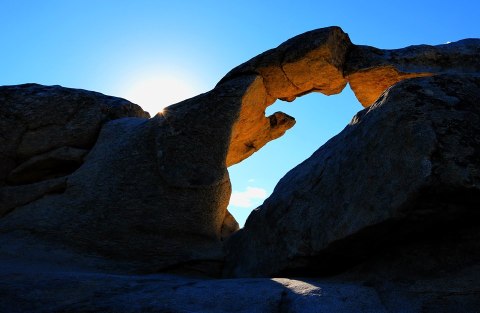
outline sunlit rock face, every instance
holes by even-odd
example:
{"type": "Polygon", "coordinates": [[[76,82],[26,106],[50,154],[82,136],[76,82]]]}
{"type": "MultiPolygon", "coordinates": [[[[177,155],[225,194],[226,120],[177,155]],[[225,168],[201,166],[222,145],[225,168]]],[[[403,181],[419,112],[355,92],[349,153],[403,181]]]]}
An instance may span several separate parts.
{"type": "Polygon", "coordinates": [[[389,87],[402,80],[415,77],[429,76],[440,73],[478,73],[480,69],[480,39],[466,39],[461,41],[436,46],[422,45],[410,46],[402,49],[384,50],[368,46],[355,45],[350,47],[345,63],[344,74],[356,96],[364,107],[368,107],[389,87]]]}
{"type": "Polygon", "coordinates": [[[343,64],[345,60],[345,55],[351,43],[347,35],[338,26],[311,31],[292,38],[274,49],[264,52],[232,70],[218,83],[217,89],[227,82],[237,77],[254,75],[255,79],[243,97],[239,116],[233,127],[227,159],[227,166],[240,162],[261,148],[268,142],[281,136],[295,124],[295,119],[281,112],[277,112],[271,116],[265,118],[265,109],[278,99],[292,101],[297,97],[315,91],[330,95],[338,93],[344,88],[347,82],[343,76],[343,64]]]}
{"type": "Polygon", "coordinates": [[[227,167],[240,162],[254,153],[270,141],[281,136],[296,123],[294,118],[279,111],[269,117],[265,117],[265,109],[277,100],[293,101],[298,97],[315,91],[328,95],[340,93],[348,82],[362,106],[369,107],[388,88],[396,83],[406,79],[428,76],[444,73],[475,73],[479,71],[480,39],[468,39],[453,43],[435,46],[421,45],[392,50],[384,50],[372,47],[352,44],[347,34],[338,27],[329,27],[308,32],[297,36],[283,43],[276,48],[269,50],[234,68],[218,83],[217,88],[234,78],[252,76],[256,78],[249,87],[243,97],[239,116],[233,126],[227,158],[227,167]]]}

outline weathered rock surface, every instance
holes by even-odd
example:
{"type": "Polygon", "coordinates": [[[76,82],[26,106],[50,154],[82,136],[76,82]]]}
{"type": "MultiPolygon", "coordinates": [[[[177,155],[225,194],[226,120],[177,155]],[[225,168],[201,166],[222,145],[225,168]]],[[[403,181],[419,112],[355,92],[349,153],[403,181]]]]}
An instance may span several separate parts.
{"type": "MultiPolygon", "coordinates": [[[[231,72],[211,91],[167,108],[164,113],[149,120],[142,118],[117,119],[104,125],[98,136],[99,121],[95,132],[82,124],[82,115],[63,102],[64,111],[81,117],[71,121],[63,140],[61,129],[52,134],[50,128],[28,132],[16,147],[16,156],[23,161],[5,170],[6,184],[37,184],[19,189],[9,186],[4,191],[7,201],[1,206],[4,213],[13,211],[0,221],[0,229],[5,233],[14,234],[18,241],[36,241],[39,233],[43,239],[62,251],[72,249],[81,254],[87,253],[99,258],[98,268],[117,268],[109,260],[128,265],[131,270],[154,271],[198,262],[219,263],[222,259],[222,239],[238,229],[238,225],[226,209],[231,191],[226,167],[247,157],[294,125],[294,119],[279,111],[265,118],[265,108],[279,97],[291,98],[316,89],[328,94],[340,91],[347,83],[342,77],[342,64],[349,42],[347,35],[337,27],[309,32],[292,39],[273,50],[256,58],[231,72]],[[71,173],[61,186],[46,181],[71,173]],[[282,79],[292,82],[286,93],[281,93],[284,86],[275,82],[282,79]],[[23,199],[22,190],[35,190],[23,199]],[[251,67],[257,68],[259,72],[250,72],[251,67]]],[[[42,123],[55,126],[60,118],[43,118],[42,123]]],[[[37,92],[27,102],[41,102],[44,95],[37,92]]],[[[50,255],[53,262],[62,262],[64,252],[50,255]]],[[[13,107],[21,114],[24,107],[13,107]]]]}
{"type": "Polygon", "coordinates": [[[2,260],[0,271],[0,312],[119,312],[264,312],[290,312],[294,313],[323,312],[421,312],[425,313],[454,312],[474,313],[478,310],[480,291],[480,266],[467,259],[465,255],[480,257],[478,233],[464,231],[456,234],[458,238],[446,233],[440,237],[430,239],[436,246],[436,253],[429,241],[419,242],[416,247],[398,247],[382,257],[336,277],[328,278],[282,278],[208,279],[160,274],[150,275],[129,275],[86,272],[78,269],[42,266],[27,260],[21,263],[2,260]],[[438,272],[439,264],[443,270],[438,272]]]}
{"type": "Polygon", "coordinates": [[[299,35],[283,43],[276,48],[269,50],[234,68],[218,83],[217,87],[230,80],[237,77],[254,75],[256,78],[244,96],[239,117],[233,128],[227,160],[228,166],[238,163],[251,155],[270,141],[283,135],[295,122],[293,118],[281,112],[276,113],[268,118],[264,117],[265,109],[277,100],[293,101],[297,97],[313,92],[320,92],[326,95],[338,94],[349,83],[357,98],[364,107],[368,107],[389,87],[402,80],[444,73],[478,73],[480,69],[480,39],[468,39],[448,44],[435,46],[424,45],[407,47],[402,49],[384,50],[372,47],[352,44],[347,34],[338,27],[329,27],[315,30],[299,35]]]}
{"type": "Polygon", "coordinates": [[[1,268],[0,273],[0,292],[6,301],[0,301],[0,311],[13,313],[44,312],[170,312],[174,313],[187,312],[243,312],[248,313],[259,312],[290,312],[294,313],[325,312],[387,312],[379,295],[373,288],[356,283],[348,285],[336,282],[277,278],[278,279],[246,279],[206,280],[168,275],[114,275],[93,273],[40,271],[24,272],[9,268],[7,273],[1,268]]]}
{"type": "Polygon", "coordinates": [[[479,307],[479,241],[480,202],[479,183],[480,79],[479,39],[471,39],[440,46],[414,46],[396,50],[384,50],[351,44],[347,34],[336,26],[301,34],[231,70],[213,90],[171,106],[153,118],[129,101],[86,91],[30,84],[0,87],[0,293],[7,301],[0,301],[0,310],[41,312],[84,311],[247,312],[353,312],[439,312],[459,309],[468,313],[479,307]],[[238,232],[238,224],[227,210],[231,189],[227,167],[248,157],[270,141],[281,136],[296,123],[293,117],[279,111],[266,118],[264,109],[278,99],[289,101],[310,92],[339,93],[349,82],[362,105],[371,107],[357,114],[347,128],[283,178],[271,197],[251,215],[245,228],[238,232]],[[208,280],[158,275],[134,276],[125,273],[190,273],[217,276],[223,271],[226,276],[333,276],[319,280],[297,281],[284,279],[208,280]]]}
{"type": "Polygon", "coordinates": [[[461,41],[436,46],[424,45],[410,46],[402,49],[384,50],[368,46],[355,45],[350,48],[345,63],[344,74],[359,101],[366,107],[370,106],[387,88],[402,80],[415,77],[428,76],[440,73],[480,73],[480,39],[466,39],[461,41]]]}
{"type": "Polygon", "coordinates": [[[83,158],[94,144],[103,124],[110,120],[131,116],[142,117],[150,117],[140,107],[123,99],[107,96],[94,92],[57,86],[43,86],[35,84],[25,84],[16,86],[4,86],[0,87],[0,160],[0,217],[16,207],[23,205],[40,198],[46,194],[60,192],[65,189],[65,179],[55,179],[73,173],[83,162],[83,158]]]}
{"type": "MultiPolygon", "coordinates": [[[[123,99],[112,97],[89,91],[52,86],[48,87],[35,84],[27,84],[15,86],[0,86],[0,137],[2,149],[0,153],[0,187],[6,184],[8,175],[17,167],[23,167],[22,175],[28,180],[28,174],[24,167],[30,167],[34,172],[31,180],[36,181],[42,180],[42,176],[34,168],[32,158],[37,158],[43,154],[51,154],[54,149],[63,149],[63,153],[58,150],[57,159],[61,158],[60,154],[67,154],[66,149],[90,149],[95,142],[102,125],[109,120],[130,116],[149,117],[140,107],[123,99]],[[29,165],[21,164],[25,162],[29,165]]],[[[74,159],[80,161],[81,156],[73,152],[65,158],[72,161],[72,153],[77,155],[74,159]]],[[[14,177],[12,183],[17,183],[14,177]]]]}
{"type": "MultiPolygon", "coordinates": [[[[439,75],[434,77],[413,79],[399,83],[389,89],[369,108],[358,113],[344,130],[325,144],[308,159],[289,172],[279,183],[270,197],[250,215],[244,228],[234,235],[228,244],[227,274],[244,277],[299,273],[335,274],[374,255],[393,245],[419,241],[429,236],[439,236],[447,231],[455,238],[455,231],[468,227],[476,234],[480,233],[480,142],[477,137],[480,132],[480,77],[473,75],[439,75]]],[[[474,251],[472,255],[466,254],[464,258],[478,261],[478,252],[474,251]]]]}
{"type": "Polygon", "coordinates": [[[396,284],[374,280],[346,282],[334,279],[288,279],[284,278],[264,279],[232,279],[210,280],[161,274],[153,275],[116,275],[100,273],[91,273],[33,268],[28,271],[15,265],[8,264],[0,269],[0,293],[2,297],[0,304],[0,311],[12,313],[75,312],[169,312],[173,313],[200,312],[220,313],[227,312],[278,312],[305,313],[328,312],[348,313],[353,312],[423,312],[427,313],[456,312],[476,312],[478,305],[478,269],[463,272],[461,277],[464,282],[470,280],[470,287],[475,289],[468,291],[460,289],[461,280],[446,279],[442,281],[434,278],[414,281],[405,280],[396,284]]]}
{"type": "MultiPolygon", "coordinates": [[[[150,119],[136,117],[117,119],[104,124],[94,146],[84,159],[84,163],[69,176],[62,192],[48,195],[17,208],[0,220],[0,240],[3,252],[14,258],[23,245],[29,246],[33,241],[52,250],[44,257],[54,264],[80,263],[89,268],[123,271],[155,271],[182,265],[189,266],[190,261],[201,261],[210,264],[215,269],[222,258],[222,237],[238,229],[238,225],[226,210],[231,190],[225,162],[230,136],[230,129],[238,112],[245,89],[253,79],[241,77],[213,91],[170,107],[162,114],[150,119]],[[89,255],[92,259],[87,262],[74,255],[89,255]],[[207,122],[210,128],[204,127],[207,122]]],[[[57,188],[43,185],[36,188],[57,188]]],[[[11,208],[13,201],[8,201],[7,208],[11,208]]],[[[8,193],[15,191],[9,186],[8,193]]],[[[34,164],[41,162],[35,159],[34,164]]]]}
{"type": "Polygon", "coordinates": [[[226,162],[228,166],[235,164],[250,156],[268,142],[281,136],[285,131],[293,126],[295,122],[293,118],[281,112],[276,113],[269,117],[265,117],[265,109],[279,99],[292,101],[297,97],[313,91],[321,92],[327,95],[339,93],[345,86],[347,82],[343,76],[343,65],[346,53],[351,44],[347,35],[338,26],[311,31],[292,38],[274,49],[264,52],[232,70],[218,83],[217,88],[237,77],[255,76],[255,80],[243,97],[242,105],[239,117],[232,130],[231,140],[226,162]]]}
{"type": "Polygon", "coordinates": [[[11,171],[7,178],[7,183],[16,184],[27,184],[31,182],[35,182],[49,179],[50,178],[58,177],[67,175],[71,173],[83,163],[83,159],[90,150],[77,148],[65,146],[34,156],[22,163],[11,171]]]}

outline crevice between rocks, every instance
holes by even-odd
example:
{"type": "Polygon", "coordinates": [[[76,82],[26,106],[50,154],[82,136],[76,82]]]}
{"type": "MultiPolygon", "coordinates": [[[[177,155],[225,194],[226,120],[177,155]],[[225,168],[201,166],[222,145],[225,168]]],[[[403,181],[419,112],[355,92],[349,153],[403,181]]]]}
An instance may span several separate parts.
{"type": "Polygon", "coordinates": [[[280,299],[279,299],[277,312],[280,313],[287,313],[291,312],[290,309],[290,304],[291,302],[288,296],[288,291],[286,290],[282,290],[282,291],[280,294],[280,299]]]}

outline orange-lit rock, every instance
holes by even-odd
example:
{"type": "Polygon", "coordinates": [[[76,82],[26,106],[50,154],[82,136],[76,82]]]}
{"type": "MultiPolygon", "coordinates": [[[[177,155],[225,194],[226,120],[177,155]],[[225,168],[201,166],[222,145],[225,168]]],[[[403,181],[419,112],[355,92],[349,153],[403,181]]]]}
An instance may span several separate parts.
{"type": "Polygon", "coordinates": [[[409,78],[428,76],[433,75],[429,73],[407,73],[399,72],[394,66],[382,66],[358,71],[347,76],[350,86],[358,100],[364,107],[367,107],[374,103],[385,90],[396,83],[409,78]]]}
{"type": "Polygon", "coordinates": [[[352,44],[347,34],[337,27],[329,27],[308,32],[297,36],[283,43],[276,48],[264,52],[230,71],[218,84],[216,88],[220,88],[224,83],[238,77],[256,75],[254,80],[246,89],[241,101],[240,113],[234,124],[226,162],[227,166],[235,164],[250,156],[270,141],[281,136],[295,124],[295,119],[279,111],[270,117],[264,117],[265,109],[277,100],[293,101],[297,97],[313,92],[320,92],[326,95],[331,95],[341,92],[348,82],[360,103],[365,107],[369,106],[388,88],[400,81],[411,78],[429,76],[440,73],[451,72],[473,73],[479,70],[478,56],[480,52],[475,40],[464,40],[446,45],[432,46],[422,45],[393,50],[383,50],[372,47],[352,44]]]}
{"type": "Polygon", "coordinates": [[[346,86],[346,81],[343,76],[343,67],[346,53],[351,44],[348,35],[338,27],[328,27],[307,32],[292,38],[283,43],[276,48],[267,51],[255,57],[230,71],[219,83],[219,85],[233,77],[255,73],[262,76],[267,93],[272,98],[293,101],[296,97],[312,91],[317,91],[329,95],[338,93],[346,86]]]}
{"type": "Polygon", "coordinates": [[[346,53],[351,44],[348,36],[338,27],[329,27],[308,32],[295,37],[283,43],[276,48],[259,55],[230,71],[218,84],[217,88],[221,87],[224,83],[236,77],[255,74],[256,78],[248,88],[243,98],[239,116],[233,126],[230,145],[226,162],[228,166],[238,163],[260,149],[268,142],[281,136],[295,124],[295,119],[281,112],[277,112],[269,117],[265,117],[265,109],[279,99],[292,102],[297,97],[310,92],[319,92],[329,95],[339,93],[345,86],[347,82],[343,75],[343,65],[346,53]]]}
{"type": "Polygon", "coordinates": [[[352,45],[347,54],[344,67],[344,74],[356,96],[365,108],[370,106],[387,88],[400,81],[409,78],[429,76],[441,73],[478,73],[480,69],[480,48],[476,39],[465,39],[457,42],[435,46],[425,45],[410,46],[400,49],[384,50],[368,46],[352,45]]]}
{"type": "Polygon", "coordinates": [[[271,100],[267,94],[261,76],[257,76],[247,90],[245,94],[241,99],[241,104],[240,111],[237,118],[232,127],[229,147],[226,161],[226,165],[229,166],[240,162],[251,155],[262,147],[268,142],[281,136],[290,128],[295,124],[295,119],[284,113],[278,112],[268,117],[265,116],[265,109],[271,100]]]}

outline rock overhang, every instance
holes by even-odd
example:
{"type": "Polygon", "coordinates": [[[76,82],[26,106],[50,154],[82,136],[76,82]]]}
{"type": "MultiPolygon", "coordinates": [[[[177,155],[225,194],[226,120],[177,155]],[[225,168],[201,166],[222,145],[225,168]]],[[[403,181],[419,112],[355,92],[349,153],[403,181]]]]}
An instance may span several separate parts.
{"type": "MultiPolygon", "coordinates": [[[[227,167],[242,161],[271,141],[281,136],[295,124],[295,119],[279,111],[266,118],[264,109],[278,100],[293,101],[297,97],[312,92],[320,92],[329,95],[339,93],[349,83],[362,105],[367,107],[388,88],[401,80],[447,72],[478,72],[480,40],[472,39],[441,46],[415,46],[393,50],[383,50],[371,47],[354,45],[340,27],[330,27],[301,34],[233,69],[211,91],[166,108],[164,114],[142,122],[139,128],[121,117],[132,116],[145,118],[145,113],[129,103],[124,103],[124,109],[111,109],[108,104],[119,102],[117,98],[103,98],[97,104],[102,112],[115,121],[107,123],[103,120],[96,122],[94,135],[89,134],[90,142],[95,142],[96,156],[88,150],[75,154],[74,162],[81,163],[79,168],[70,168],[76,174],[59,172],[53,177],[43,175],[39,167],[48,158],[49,162],[59,156],[66,158],[62,150],[45,151],[45,155],[29,153],[25,164],[16,164],[14,154],[8,161],[11,166],[4,173],[18,180],[20,186],[5,186],[0,193],[14,195],[8,202],[8,212],[14,212],[10,225],[30,220],[34,224],[35,218],[13,211],[18,207],[35,215],[35,209],[47,203],[53,208],[73,206],[83,210],[101,202],[97,216],[114,216],[133,225],[118,223],[131,231],[129,239],[126,230],[109,239],[108,231],[97,232],[96,226],[86,222],[85,235],[69,239],[95,243],[97,252],[124,257],[137,242],[141,248],[147,233],[160,242],[173,242],[172,247],[181,241],[172,238],[173,229],[161,221],[177,221],[185,230],[180,231],[183,240],[190,235],[202,239],[183,251],[182,257],[189,262],[211,258],[221,258],[218,248],[222,240],[238,229],[238,225],[226,209],[231,191],[227,167]],[[112,184],[110,189],[84,182],[101,182],[99,163],[107,168],[113,165],[130,175],[111,175],[104,184],[112,184]],[[89,200],[77,204],[65,199],[59,203],[49,202],[54,193],[57,199],[71,196],[73,191],[74,196],[89,195],[89,200]],[[134,139],[139,141],[128,149],[114,150],[111,142],[125,143],[134,139]],[[100,245],[94,241],[100,236],[112,242],[100,245]],[[137,204],[125,198],[130,193],[138,198],[137,204]],[[35,184],[30,184],[28,171],[35,175],[35,184]],[[101,140],[97,138],[99,127],[105,132],[101,140]],[[121,199],[125,200],[123,209],[116,211],[121,199]],[[131,162],[139,155],[146,156],[138,162],[131,162]],[[131,182],[133,177],[139,180],[138,186],[131,182]],[[141,220],[149,220],[148,225],[141,225],[141,220]],[[78,183],[77,188],[72,188],[76,178],[78,183]],[[152,228],[157,222],[161,229],[152,228]],[[126,245],[115,245],[118,240],[126,245]],[[87,151],[90,158],[83,159],[87,151]],[[107,131],[117,135],[107,136],[107,131]],[[107,201],[111,197],[117,202],[107,201]],[[117,189],[125,193],[119,195],[117,189]]],[[[164,260],[165,250],[152,248],[158,256],[156,268],[168,267],[179,260],[164,260]]],[[[59,221],[39,230],[49,233],[48,227],[52,226],[53,232],[65,216],[54,217],[59,221]]],[[[145,261],[146,254],[139,249],[137,261],[145,261]]],[[[57,89],[68,98],[71,91],[57,89]]],[[[92,108],[95,113],[98,109],[94,104],[92,108]]],[[[79,147],[91,149],[91,145],[79,147]]],[[[67,230],[78,229],[78,225],[67,230]]],[[[54,134],[61,137],[61,131],[54,134]]]]}

